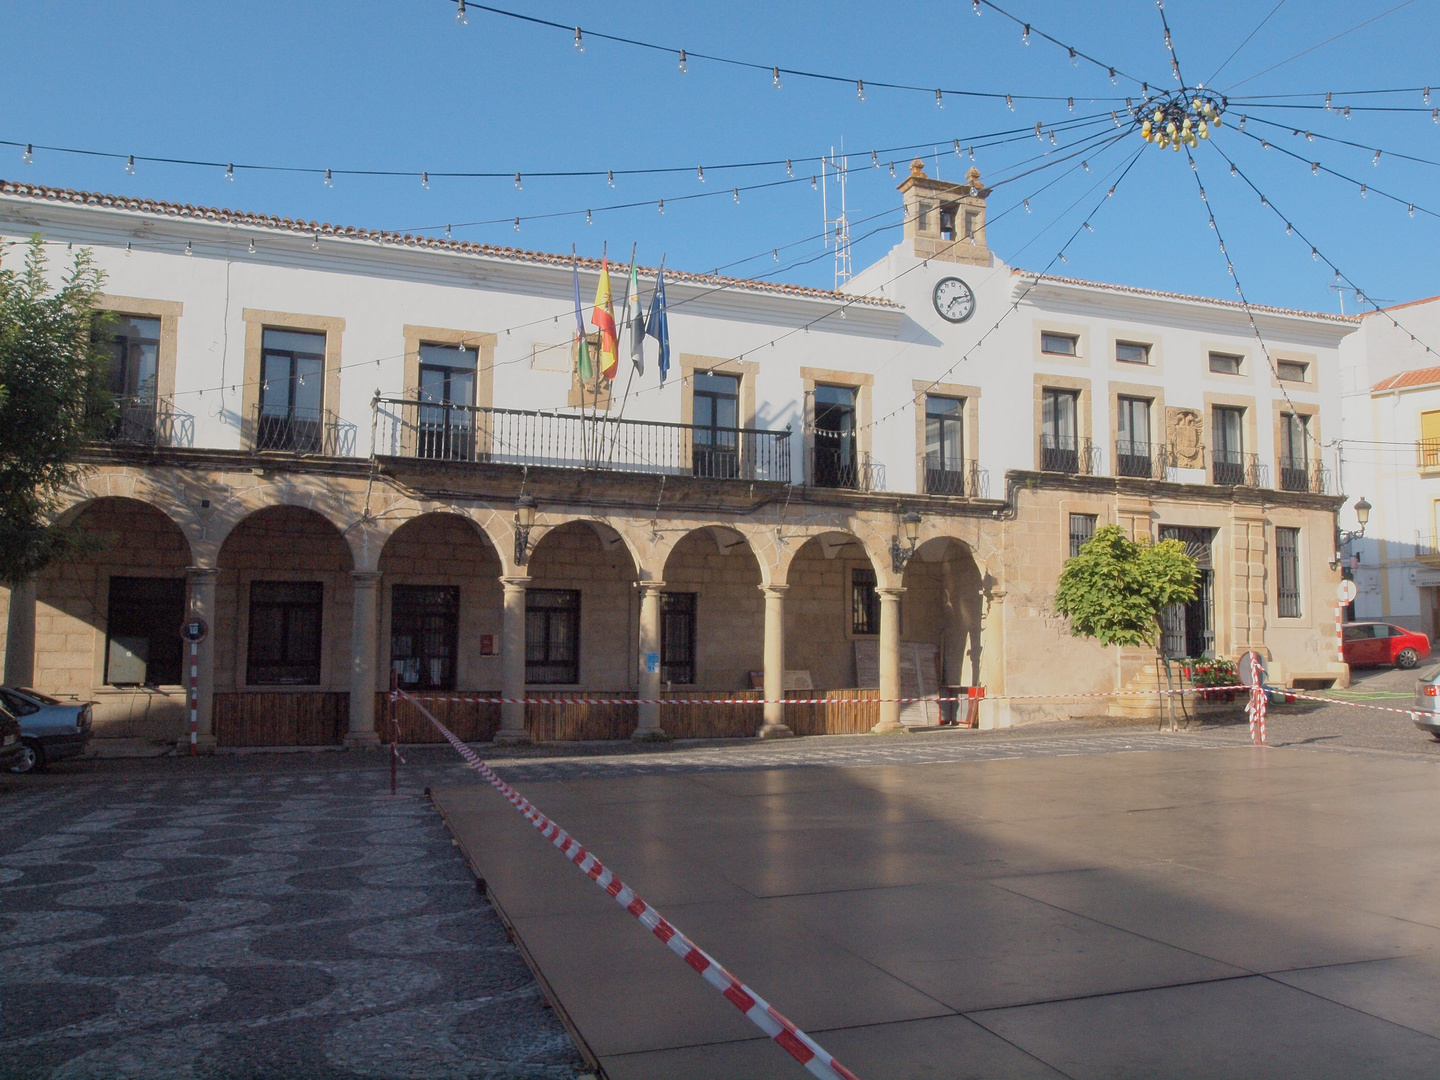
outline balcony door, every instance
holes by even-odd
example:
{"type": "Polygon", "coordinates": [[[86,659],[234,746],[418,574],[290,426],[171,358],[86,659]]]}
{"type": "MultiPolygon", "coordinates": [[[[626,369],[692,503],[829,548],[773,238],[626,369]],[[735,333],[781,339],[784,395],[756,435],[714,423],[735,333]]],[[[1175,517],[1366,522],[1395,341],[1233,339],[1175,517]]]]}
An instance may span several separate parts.
{"type": "Polygon", "coordinates": [[[1213,411],[1212,422],[1214,446],[1213,455],[1213,483],[1225,485],[1239,485],[1245,482],[1243,439],[1244,410],[1240,408],[1216,406],[1213,411]]]}
{"type": "Polygon", "coordinates": [[[930,494],[965,495],[963,451],[963,399],[926,395],[925,491],[930,494]]]}
{"type": "Polygon", "coordinates": [[[812,478],[816,487],[858,487],[858,455],[856,441],[856,391],[853,387],[817,385],[814,391],[814,456],[812,478]]]}
{"type": "Polygon", "coordinates": [[[1041,470],[1075,474],[1079,471],[1078,410],[1078,392],[1045,388],[1042,397],[1041,470]]]}
{"type": "Polygon", "coordinates": [[[474,455],[475,414],[473,410],[478,353],[477,349],[421,344],[418,388],[417,453],[419,457],[446,460],[472,460],[474,455]]]}
{"type": "Polygon", "coordinates": [[[737,376],[698,371],[693,377],[693,472],[697,477],[730,479],[739,476],[739,452],[738,421],[740,380],[737,376]]]}
{"type": "Polygon", "coordinates": [[[326,334],[266,328],[263,332],[262,379],[255,448],[262,450],[280,450],[298,453],[320,453],[323,447],[323,388],[326,334]]]}
{"type": "Polygon", "coordinates": [[[114,442],[150,444],[156,441],[157,379],[160,327],[160,319],[121,315],[95,336],[111,355],[111,365],[107,388],[115,399],[117,411],[115,421],[108,436],[114,442]]]}
{"type": "Polygon", "coordinates": [[[1160,540],[1179,540],[1185,547],[1186,553],[1196,560],[1198,570],[1197,593],[1190,603],[1170,605],[1161,611],[1162,640],[1161,645],[1164,655],[1173,658],[1213,655],[1215,645],[1213,543],[1216,533],[1213,529],[1162,525],[1159,530],[1160,540]]]}
{"type": "Polygon", "coordinates": [[[1309,490],[1308,437],[1308,417],[1291,413],[1282,413],[1280,427],[1280,469],[1282,490],[1303,492],[1309,490]]]}
{"type": "Polygon", "coordinates": [[[1121,396],[1117,400],[1117,426],[1116,471],[1118,476],[1149,478],[1152,474],[1152,454],[1150,428],[1151,400],[1121,396]]]}

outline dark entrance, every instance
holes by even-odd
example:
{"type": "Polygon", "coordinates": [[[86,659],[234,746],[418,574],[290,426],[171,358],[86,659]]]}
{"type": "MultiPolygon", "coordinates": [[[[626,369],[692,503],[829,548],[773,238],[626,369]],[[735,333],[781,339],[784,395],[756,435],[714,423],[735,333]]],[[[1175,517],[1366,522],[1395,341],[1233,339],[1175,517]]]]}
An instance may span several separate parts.
{"type": "Polygon", "coordinates": [[[1216,531],[1212,529],[1169,526],[1161,526],[1159,532],[1160,540],[1176,539],[1184,543],[1187,553],[1196,560],[1199,570],[1199,580],[1196,598],[1188,604],[1172,605],[1161,612],[1162,636],[1162,651],[1166,657],[1199,657],[1214,651],[1213,559],[1212,544],[1216,531]]]}
{"type": "Polygon", "coordinates": [[[850,387],[817,385],[814,392],[814,432],[812,482],[818,487],[851,488],[859,486],[856,447],[856,391],[850,387]]]}

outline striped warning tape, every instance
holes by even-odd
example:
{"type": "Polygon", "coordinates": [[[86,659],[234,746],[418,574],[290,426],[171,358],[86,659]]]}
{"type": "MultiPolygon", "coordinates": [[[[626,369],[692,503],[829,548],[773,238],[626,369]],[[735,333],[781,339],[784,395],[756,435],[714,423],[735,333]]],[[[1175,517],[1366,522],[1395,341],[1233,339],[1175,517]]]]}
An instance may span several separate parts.
{"type": "Polygon", "coordinates": [[[1422,710],[1406,709],[1374,705],[1362,702],[1306,694],[1295,691],[1287,691],[1287,694],[1292,694],[1296,699],[1332,704],[1338,704],[1379,711],[1395,713],[1408,716],[1412,719],[1418,719],[1421,714],[1422,710]]]}
{"type": "Polygon", "coordinates": [[[567,858],[755,1024],[815,1076],[827,1080],[858,1080],[858,1078],[765,1000],[721,966],[714,958],[697,946],[610,871],[597,858],[511,786],[502,780],[464,743],[430,713],[418,699],[400,690],[398,696],[412,701],[466,761],[567,858]]]}
{"type": "MultiPolygon", "coordinates": [[[[539,698],[535,697],[514,698],[497,696],[411,695],[402,691],[404,697],[414,702],[443,703],[571,705],[645,705],[690,706],[694,705],[839,704],[913,703],[917,702],[946,703],[968,702],[972,697],[942,696],[886,698],[792,698],[774,699],[752,698],[663,699],[576,697],[539,698]]],[[[1236,686],[1051,694],[1003,695],[976,695],[981,699],[1014,701],[1025,700],[1045,700],[1060,701],[1088,698],[1193,694],[1213,690],[1244,690],[1242,686],[1236,686]]]]}

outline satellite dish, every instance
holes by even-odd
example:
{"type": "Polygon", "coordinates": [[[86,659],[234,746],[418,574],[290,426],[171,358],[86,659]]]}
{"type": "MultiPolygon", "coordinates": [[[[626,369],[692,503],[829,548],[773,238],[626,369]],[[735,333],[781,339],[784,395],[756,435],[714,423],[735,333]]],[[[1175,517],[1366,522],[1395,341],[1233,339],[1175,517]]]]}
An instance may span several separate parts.
{"type": "Polygon", "coordinates": [[[1262,685],[1266,684],[1268,672],[1264,658],[1254,651],[1246,651],[1237,662],[1237,673],[1242,685],[1249,687],[1254,684],[1253,674],[1257,661],[1259,680],[1262,685]]]}

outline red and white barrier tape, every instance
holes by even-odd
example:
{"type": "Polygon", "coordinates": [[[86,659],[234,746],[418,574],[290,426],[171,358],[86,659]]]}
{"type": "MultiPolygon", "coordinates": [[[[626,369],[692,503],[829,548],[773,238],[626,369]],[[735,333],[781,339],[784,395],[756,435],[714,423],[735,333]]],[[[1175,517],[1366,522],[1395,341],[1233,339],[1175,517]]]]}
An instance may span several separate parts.
{"type": "Polygon", "coordinates": [[[1251,685],[1246,711],[1249,718],[1250,735],[1252,742],[1258,745],[1266,745],[1265,720],[1267,704],[1267,697],[1263,684],[1263,677],[1258,654],[1250,652],[1250,663],[1251,685]]]}
{"type": "Polygon", "coordinates": [[[959,703],[974,700],[1053,700],[1060,701],[1083,698],[1193,694],[1214,690],[1240,690],[1244,688],[1237,684],[1232,686],[1056,694],[994,695],[983,694],[976,697],[940,696],[885,698],[789,698],[779,699],[743,698],[687,699],[666,698],[660,699],[576,697],[544,698],[525,697],[521,698],[441,695],[424,695],[416,697],[402,691],[404,697],[414,702],[490,704],[585,705],[654,705],[677,706],[708,705],[762,705],[769,704],[798,705],[814,704],[943,703],[959,703]]]}
{"type": "Polygon", "coordinates": [[[858,1080],[858,1078],[766,1001],[723,968],[715,959],[698,947],[611,872],[595,856],[492,771],[467,745],[434,717],[417,699],[401,690],[398,696],[411,700],[473,769],[507,799],[536,829],[603,890],[810,1072],[823,1080],[858,1080]]]}
{"type": "Polygon", "coordinates": [[[1400,714],[1408,716],[1413,720],[1418,718],[1424,710],[1404,709],[1375,705],[1367,703],[1306,694],[1296,691],[1285,691],[1297,699],[1323,703],[1347,705],[1354,707],[1400,714]]]}

